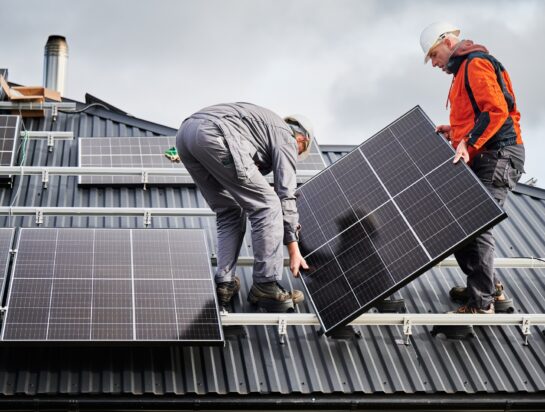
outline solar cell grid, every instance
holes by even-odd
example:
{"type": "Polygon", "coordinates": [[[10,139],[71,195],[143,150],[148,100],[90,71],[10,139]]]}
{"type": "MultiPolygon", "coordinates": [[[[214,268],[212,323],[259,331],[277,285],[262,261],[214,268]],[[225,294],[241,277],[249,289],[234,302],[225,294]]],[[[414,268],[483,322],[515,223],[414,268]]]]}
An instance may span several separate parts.
{"type": "Polygon", "coordinates": [[[24,229],[20,231],[18,248],[8,299],[5,321],[2,328],[2,340],[7,341],[172,341],[190,343],[206,342],[215,343],[223,340],[204,231],[200,230],[136,229],[119,230],[103,229],[24,229]]]}
{"type": "MultiPolygon", "coordinates": [[[[151,137],[79,138],[79,167],[111,167],[144,168],[182,168],[183,164],[172,162],[164,156],[164,151],[169,148],[175,146],[175,137],[162,136],[158,137],[151,137]]],[[[84,185],[142,185],[142,179],[138,176],[79,176],[79,184],[84,185]]],[[[297,170],[323,170],[325,166],[317,141],[312,144],[308,158],[297,163],[297,170]]],[[[149,176],[148,181],[149,185],[177,185],[194,183],[190,177],[174,176],[149,176]]],[[[267,179],[272,182],[272,175],[267,179]]]]}
{"type": "Polygon", "coordinates": [[[458,245],[503,219],[505,214],[466,165],[452,163],[454,152],[451,146],[435,132],[434,126],[421,109],[416,107],[299,188],[297,192],[301,226],[301,250],[311,269],[303,274],[302,279],[326,334],[349,321],[372,306],[375,301],[392,293],[452,252],[458,245]]]}
{"type": "MultiPolygon", "coordinates": [[[[16,151],[19,139],[20,129],[20,117],[15,115],[0,115],[0,166],[14,166],[16,163],[16,151]]],[[[0,176],[0,180],[4,182],[11,182],[11,176],[0,176]]]]}
{"type": "MultiPolygon", "coordinates": [[[[164,155],[164,151],[171,147],[175,146],[175,137],[157,136],[159,137],[147,137],[79,138],[79,166],[84,167],[115,167],[140,168],[144,167],[153,168],[182,168],[181,164],[170,161],[164,155]]],[[[143,183],[141,177],[134,176],[79,176],[79,183],[83,185],[139,185],[143,183]]],[[[178,176],[148,176],[149,184],[172,185],[192,183],[190,178],[178,176]]]]}

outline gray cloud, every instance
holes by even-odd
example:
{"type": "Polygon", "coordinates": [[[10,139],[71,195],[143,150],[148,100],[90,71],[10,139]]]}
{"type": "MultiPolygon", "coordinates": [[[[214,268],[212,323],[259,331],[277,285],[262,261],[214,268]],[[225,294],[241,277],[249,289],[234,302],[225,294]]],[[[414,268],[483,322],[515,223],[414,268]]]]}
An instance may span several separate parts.
{"type": "Polygon", "coordinates": [[[511,74],[521,111],[524,135],[529,151],[527,171],[545,185],[545,167],[540,158],[545,149],[541,135],[545,127],[545,85],[540,76],[545,56],[539,46],[545,38],[540,21],[545,12],[545,1],[451,1],[285,0],[213,0],[157,1],[131,0],[80,2],[64,0],[3,0],[3,23],[0,28],[2,67],[9,67],[11,81],[30,85],[42,83],[43,46],[49,34],[66,35],[70,49],[66,96],[82,100],[85,92],[89,92],[139,117],[176,127],[184,117],[204,106],[223,101],[251,101],[268,107],[282,114],[302,112],[314,120],[321,143],[359,143],[417,104],[421,105],[436,124],[448,122],[448,113],[444,108],[451,78],[423,63],[418,41],[421,29],[432,21],[449,20],[461,26],[463,36],[484,44],[505,64],[511,74]]]}

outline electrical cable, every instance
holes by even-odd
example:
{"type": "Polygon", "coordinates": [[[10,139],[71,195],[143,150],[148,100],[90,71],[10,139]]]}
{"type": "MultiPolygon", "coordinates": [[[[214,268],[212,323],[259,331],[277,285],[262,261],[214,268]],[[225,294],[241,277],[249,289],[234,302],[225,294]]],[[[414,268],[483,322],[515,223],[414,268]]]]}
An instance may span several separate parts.
{"type": "Polygon", "coordinates": [[[17,150],[15,155],[17,159],[21,155],[21,160],[20,164],[21,170],[21,174],[18,181],[17,188],[12,201],[9,207],[9,227],[14,227],[14,217],[12,213],[12,208],[18,200],[22,186],[22,182],[24,178],[24,167],[26,160],[27,152],[26,154],[29,137],[29,133],[25,125],[22,114],[22,110],[19,108],[19,113],[21,120],[21,125],[23,129],[24,137],[17,150]]]}
{"type": "Polygon", "coordinates": [[[92,103],[79,110],[64,110],[58,109],[58,112],[60,112],[68,114],[76,114],[84,112],[91,108],[95,106],[98,106],[110,111],[110,108],[109,108],[105,105],[101,103],[92,103]]]}

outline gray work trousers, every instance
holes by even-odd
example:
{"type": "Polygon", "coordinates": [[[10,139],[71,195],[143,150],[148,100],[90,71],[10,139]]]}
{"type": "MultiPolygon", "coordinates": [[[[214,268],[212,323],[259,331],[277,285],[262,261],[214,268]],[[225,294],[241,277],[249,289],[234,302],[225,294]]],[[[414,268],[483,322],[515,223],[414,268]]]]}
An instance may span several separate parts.
{"type": "MultiPolygon", "coordinates": [[[[461,269],[467,276],[467,284],[469,295],[468,306],[484,309],[488,308],[490,304],[494,302],[495,290],[495,284],[499,282],[495,275],[494,266],[494,256],[495,242],[491,228],[475,238],[468,244],[454,253],[456,259],[461,269]]],[[[473,170],[491,194],[502,207],[509,191],[513,189],[523,173],[523,168],[525,153],[523,145],[512,145],[499,150],[485,151],[475,157],[472,166],[473,170]]]]}
{"type": "Polygon", "coordinates": [[[256,284],[280,280],[283,272],[283,221],[280,199],[266,180],[257,169],[251,173],[247,179],[242,180],[238,178],[232,158],[221,130],[210,120],[190,118],[184,121],[176,137],[176,145],[182,161],[210,207],[216,213],[217,233],[217,268],[215,276],[216,283],[231,281],[235,274],[236,266],[246,229],[246,216],[250,221],[254,260],[253,280],[256,284]]]}

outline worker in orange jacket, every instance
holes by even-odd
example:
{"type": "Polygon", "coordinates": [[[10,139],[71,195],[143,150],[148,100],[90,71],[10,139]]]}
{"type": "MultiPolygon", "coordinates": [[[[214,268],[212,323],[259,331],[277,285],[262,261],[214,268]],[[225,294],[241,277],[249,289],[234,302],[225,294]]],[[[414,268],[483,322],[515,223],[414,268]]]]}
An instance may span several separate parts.
{"type": "MultiPolygon", "coordinates": [[[[525,154],[519,122],[520,118],[510,77],[501,63],[489,53],[486,48],[471,41],[459,39],[460,30],[449,23],[437,22],[423,30],[420,40],[425,56],[425,63],[431,60],[433,67],[437,67],[453,77],[448,99],[450,106],[450,124],[437,126],[437,131],[451,141],[455,149],[454,164],[463,159],[472,169],[499,204],[503,206],[509,191],[513,189],[524,171],[525,154]]],[[[492,314],[496,311],[513,311],[512,302],[503,291],[503,285],[495,276],[493,263],[495,242],[490,229],[454,253],[458,263],[467,277],[467,287],[453,287],[449,295],[456,301],[464,303],[454,313],[481,313],[492,314]]]]}

